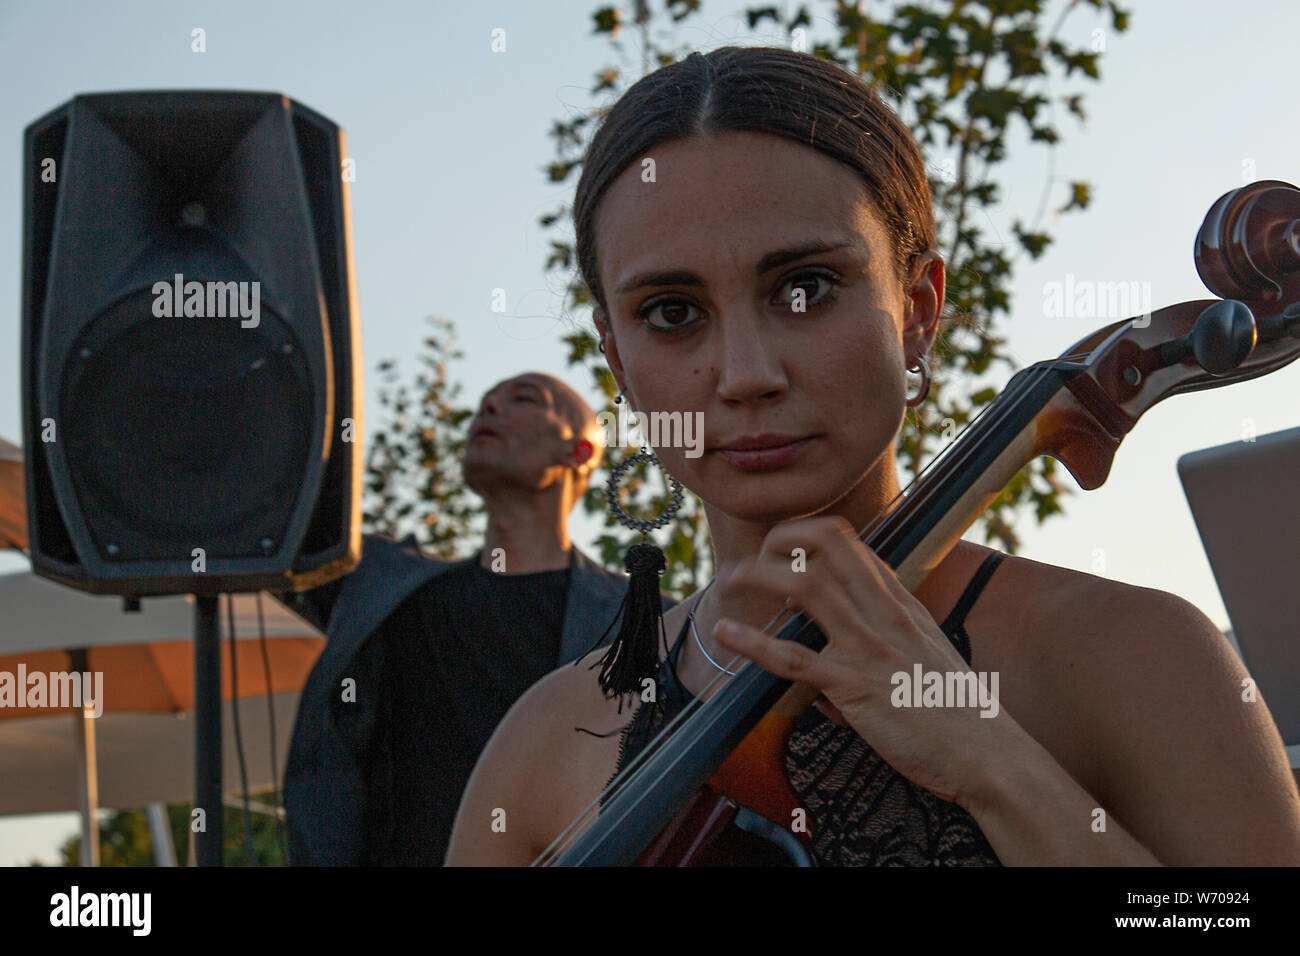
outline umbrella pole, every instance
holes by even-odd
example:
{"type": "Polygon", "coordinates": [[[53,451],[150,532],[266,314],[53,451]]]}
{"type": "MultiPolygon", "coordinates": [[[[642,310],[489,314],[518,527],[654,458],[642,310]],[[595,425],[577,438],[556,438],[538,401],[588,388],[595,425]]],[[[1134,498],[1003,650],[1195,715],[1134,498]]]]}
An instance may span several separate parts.
{"type": "MultiPolygon", "coordinates": [[[[100,863],[100,850],[97,820],[98,801],[94,719],[92,712],[83,707],[74,712],[78,785],[78,800],[81,823],[80,865],[98,867],[100,863]]],[[[68,651],[72,671],[81,673],[89,678],[88,651],[82,648],[68,651]]]]}
{"type": "Polygon", "coordinates": [[[173,867],[177,866],[175,849],[170,826],[167,816],[165,805],[159,802],[147,804],[145,811],[150,831],[155,863],[159,867],[173,867]]]}
{"type": "Polygon", "coordinates": [[[192,835],[196,842],[196,858],[199,866],[222,866],[223,860],[222,736],[220,645],[218,610],[219,597],[215,595],[195,595],[195,615],[194,684],[196,777],[195,782],[195,807],[203,809],[204,829],[192,835]]]}
{"type": "Polygon", "coordinates": [[[82,866],[98,867],[100,863],[100,851],[97,821],[97,783],[94,718],[88,710],[80,708],[74,715],[77,744],[78,797],[81,827],[80,862],[82,866]]]}

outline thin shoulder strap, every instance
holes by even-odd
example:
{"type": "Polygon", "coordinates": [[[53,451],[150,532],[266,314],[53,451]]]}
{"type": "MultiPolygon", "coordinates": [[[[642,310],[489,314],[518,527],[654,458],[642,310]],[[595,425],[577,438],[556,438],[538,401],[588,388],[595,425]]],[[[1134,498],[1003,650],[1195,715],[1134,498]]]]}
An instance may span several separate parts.
{"type": "Polygon", "coordinates": [[[669,648],[666,658],[660,663],[657,673],[660,681],[670,679],[675,686],[675,689],[684,695],[689,696],[688,692],[677,676],[676,668],[680,653],[689,631],[690,622],[689,617],[684,623],[677,637],[669,648]]]}
{"type": "Polygon", "coordinates": [[[968,584],[950,613],[941,625],[941,630],[946,634],[952,634],[959,628],[998,565],[1005,556],[1002,552],[994,551],[986,557],[968,584]]]}
{"type": "Polygon", "coordinates": [[[678,635],[669,649],[669,657],[675,662],[679,654],[680,649],[688,634],[690,625],[689,616],[679,631],[678,635]]]}

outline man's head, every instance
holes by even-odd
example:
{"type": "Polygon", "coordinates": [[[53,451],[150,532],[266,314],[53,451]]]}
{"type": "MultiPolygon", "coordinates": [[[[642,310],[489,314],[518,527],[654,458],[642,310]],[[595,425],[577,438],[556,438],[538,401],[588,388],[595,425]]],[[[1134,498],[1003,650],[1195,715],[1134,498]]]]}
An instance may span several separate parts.
{"type": "Polygon", "coordinates": [[[463,468],[467,484],[485,498],[509,489],[527,493],[558,486],[566,490],[565,513],[585,493],[591,473],[599,464],[603,451],[603,432],[592,410],[577,392],[558,379],[544,373],[528,372],[498,383],[484,395],[470,426],[463,468]]]}

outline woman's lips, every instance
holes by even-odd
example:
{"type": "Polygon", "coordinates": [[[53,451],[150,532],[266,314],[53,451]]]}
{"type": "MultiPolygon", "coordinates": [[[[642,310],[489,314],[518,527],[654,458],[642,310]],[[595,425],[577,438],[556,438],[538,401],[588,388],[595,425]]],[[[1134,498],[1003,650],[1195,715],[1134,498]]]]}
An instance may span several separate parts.
{"type": "Polygon", "coordinates": [[[810,445],[815,436],[811,436],[782,444],[769,447],[750,449],[720,448],[715,451],[732,465],[742,470],[751,471],[774,470],[788,466],[798,459],[810,445]]]}

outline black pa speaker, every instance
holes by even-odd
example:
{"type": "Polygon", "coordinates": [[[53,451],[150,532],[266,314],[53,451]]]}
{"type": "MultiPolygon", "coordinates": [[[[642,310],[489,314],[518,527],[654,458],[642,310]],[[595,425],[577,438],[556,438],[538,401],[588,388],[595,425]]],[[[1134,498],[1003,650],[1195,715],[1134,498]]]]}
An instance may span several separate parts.
{"type": "Polygon", "coordinates": [[[307,589],[351,570],[360,558],[361,428],[361,361],[342,130],[323,116],[276,93],[170,91],[80,95],[25,129],[22,354],[25,472],[31,560],[36,573],[86,591],[130,595],[307,589]]]}

